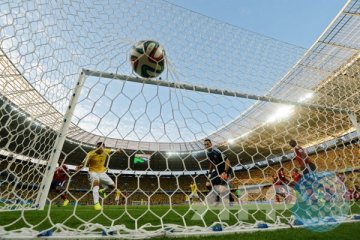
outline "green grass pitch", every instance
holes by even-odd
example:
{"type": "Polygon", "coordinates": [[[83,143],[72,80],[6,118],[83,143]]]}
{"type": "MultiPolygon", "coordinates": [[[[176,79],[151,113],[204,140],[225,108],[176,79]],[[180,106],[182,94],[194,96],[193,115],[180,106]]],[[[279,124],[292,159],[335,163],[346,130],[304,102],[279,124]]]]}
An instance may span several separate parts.
{"type": "MultiPolygon", "coordinates": [[[[3,212],[0,213],[0,226],[6,226],[5,229],[10,230],[18,229],[22,227],[29,227],[29,224],[33,225],[36,230],[41,231],[50,228],[53,224],[62,223],[73,228],[77,227],[85,222],[95,223],[99,223],[105,226],[118,225],[123,224],[132,229],[143,225],[147,223],[158,226],[161,225],[161,218],[164,224],[174,224],[190,226],[197,225],[204,226],[204,222],[197,218],[194,218],[194,211],[187,206],[175,206],[171,207],[167,206],[104,206],[104,210],[101,212],[94,211],[92,206],[69,206],[65,207],[53,205],[42,211],[32,210],[23,212],[19,211],[3,212]],[[20,217],[22,213],[24,217],[20,217]]],[[[271,231],[266,231],[216,236],[203,237],[200,239],[224,239],[228,240],[229,236],[241,239],[274,239],[278,240],[289,239],[357,239],[360,233],[360,222],[343,224],[338,226],[333,230],[326,232],[315,232],[305,229],[290,229],[271,231]]],[[[290,216],[290,212],[285,206],[281,205],[258,204],[257,208],[255,204],[243,205],[243,209],[247,209],[247,214],[242,213],[241,217],[243,222],[254,223],[256,219],[266,219],[269,214],[275,210],[276,216],[290,216]]],[[[219,221],[216,209],[214,212],[207,212],[204,217],[206,224],[210,225],[214,222],[219,221]]],[[[239,209],[232,209],[228,219],[223,221],[231,225],[237,223],[235,215],[239,213],[239,209]]],[[[355,204],[352,208],[352,213],[360,213],[360,206],[355,204]]],[[[189,237],[188,239],[195,239],[198,237],[189,237]]],[[[194,210],[199,211],[196,206],[194,210]]],[[[268,218],[267,222],[272,222],[268,218]]]]}

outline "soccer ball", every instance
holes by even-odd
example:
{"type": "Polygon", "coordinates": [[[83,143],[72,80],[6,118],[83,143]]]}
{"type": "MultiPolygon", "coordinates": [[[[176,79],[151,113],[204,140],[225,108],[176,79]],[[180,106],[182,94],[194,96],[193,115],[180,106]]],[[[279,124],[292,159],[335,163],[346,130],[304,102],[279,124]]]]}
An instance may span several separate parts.
{"type": "Polygon", "coordinates": [[[152,40],[145,40],[137,43],[132,47],[130,57],[131,64],[133,69],[136,74],[142,77],[147,78],[153,78],[158,76],[164,71],[165,67],[165,51],[163,47],[157,42],[152,40]]]}

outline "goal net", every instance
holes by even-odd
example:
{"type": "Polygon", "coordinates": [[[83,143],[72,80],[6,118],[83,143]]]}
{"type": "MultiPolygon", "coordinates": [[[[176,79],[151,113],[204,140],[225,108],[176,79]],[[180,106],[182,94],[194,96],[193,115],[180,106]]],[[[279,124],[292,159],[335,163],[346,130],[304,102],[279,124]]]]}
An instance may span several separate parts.
{"type": "Polygon", "coordinates": [[[360,1],[348,1],[310,49],[305,49],[236,27],[159,0],[117,1],[35,1],[15,0],[0,4],[0,167],[0,238],[34,238],[38,237],[77,238],[100,238],[108,235],[125,238],[146,238],[154,236],[184,236],[229,233],[291,227],[305,227],[315,231],[326,231],[343,222],[359,220],[360,180],[359,118],[360,22],[360,1]],[[132,46],[141,40],[156,40],[166,51],[165,71],[157,78],[142,78],[134,72],[129,58],[132,46]]]}

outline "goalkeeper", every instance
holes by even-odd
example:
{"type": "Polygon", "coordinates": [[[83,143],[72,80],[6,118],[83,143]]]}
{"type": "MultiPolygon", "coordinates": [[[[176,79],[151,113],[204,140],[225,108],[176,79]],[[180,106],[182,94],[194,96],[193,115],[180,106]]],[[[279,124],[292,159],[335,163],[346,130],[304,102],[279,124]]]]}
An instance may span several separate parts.
{"type": "Polygon", "coordinates": [[[206,150],[206,154],[209,161],[209,177],[212,187],[211,191],[209,193],[206,197],[207,204],[213,204],[216,202],[216,198],[219,197],[222,203],[228,203],[229,201],[228,197],[229,193],[229,188],[227,180],[228,178],[228,171],[230,167],[230,162],[228,158],[224,155],[218,149],[213,147],[210,139],[204,139],[204,146],[206,150]]]}

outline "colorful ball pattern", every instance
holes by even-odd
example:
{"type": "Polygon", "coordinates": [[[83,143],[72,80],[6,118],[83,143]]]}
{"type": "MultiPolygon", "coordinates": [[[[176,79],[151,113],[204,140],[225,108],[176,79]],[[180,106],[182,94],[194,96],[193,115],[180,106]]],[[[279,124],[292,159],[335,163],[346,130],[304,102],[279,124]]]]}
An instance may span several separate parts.
{"type": "Polygon", "coordinates": [[[298,222],[303,223],[304,227],[314,231],[320,232],[332,230],[344,220],[349,213],[350,209],[350,204],[345,198],[346,188],[343,182],[338,178],[334,172],[312,172],[304,175],[299,183],[296,184],[295,189],[297,197],[296,203],[292,206],[292,212],[298,222]]]}
{"type": "Polygon", "coordinates": [[[145,40],[137,43],[133,46],[131,50],[130,59],[134,72],[138,75],[145,78],[153,78],[158,76],[164,71],[165,67],[165,51],[163,47],[157,42],[152,40],[145,40]]]}

